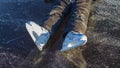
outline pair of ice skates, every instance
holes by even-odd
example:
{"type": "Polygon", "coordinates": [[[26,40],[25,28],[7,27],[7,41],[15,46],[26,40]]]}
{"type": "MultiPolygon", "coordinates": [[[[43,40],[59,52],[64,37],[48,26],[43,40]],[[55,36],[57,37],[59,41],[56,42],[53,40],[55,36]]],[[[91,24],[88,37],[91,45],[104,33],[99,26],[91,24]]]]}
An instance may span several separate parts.
{"type": "MultiPolygon", "coordinates": [[[[48,30],[43,27],[42,27],[35,23],[31,21],[27,23],[26,22],[26,27],[28,32],[32,38],[34,42],[40,51],[44,50],[43,49],[43,48],[49,39],[51,34],[48,30]]],[[[78,33],[73,31],[69,32],[66,36],[61,49],[60,51],[63,51],[61,52],[66,51],[67,51],[73,48],[75,48],[79,46],[81,46],[85,44],[86,44],[87,40],[87,37],[83,34],[78,33]]]]}

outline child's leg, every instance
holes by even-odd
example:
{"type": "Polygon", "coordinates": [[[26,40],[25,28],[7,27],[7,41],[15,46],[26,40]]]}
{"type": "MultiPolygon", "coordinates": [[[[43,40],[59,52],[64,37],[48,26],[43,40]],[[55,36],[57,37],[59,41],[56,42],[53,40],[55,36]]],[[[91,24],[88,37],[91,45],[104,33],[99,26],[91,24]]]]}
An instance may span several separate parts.
{"type": "Polygon", "coordinates": [[[86,44],[87,40],[87,38],[84,34],[86,30],[88,21],[88,16],[89,18],[91,4],[92,0],[76,0],[75,4],[74,2],[73,5],[72,10],[70,11],[72,11],[70,15],[72,15],[70,17],[70,21],[69,19],[67,30],[70,31],[66,36],[64,41],[63,44],[61,51],[65,51],[70,50],[70,49],[75,48],[82,45],[86,44]]]}
{"type": "Polygon", "coordinates": [[[70,2],[69,0],[59,0],[56,4],[58,5],[55,5],[55,6],[51,11],[49,14],[49,15],[47,19],[44,23],[44,27],[48,30],[51,31],[52,30],[52,26],[56,24],[60,19],[61,21],[61,17],[65,15],[63,14],[68,11],[67,10],[69,6],[70,2]]]}
{"type": "Polygon", "coordinates": [[[76,0],[76,2],[74,4],[73,9],[71,15],[70,21],[72,26],[71,30],[77,32],[81,33],[85,33],[85,32],[87,28],[88,19],[90,12],[92,0],[76,0]]]}

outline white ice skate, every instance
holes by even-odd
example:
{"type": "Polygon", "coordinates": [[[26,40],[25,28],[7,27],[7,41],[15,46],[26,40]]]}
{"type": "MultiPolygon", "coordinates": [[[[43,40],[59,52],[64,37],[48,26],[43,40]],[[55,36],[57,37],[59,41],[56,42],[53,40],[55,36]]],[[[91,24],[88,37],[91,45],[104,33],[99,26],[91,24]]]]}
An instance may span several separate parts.
{"type": "Polygon", "coordinates": [[[69,32],[65,38],[64,42],[63,43],[61,51],[64,52],[62,51],[67,51],[73,48],[75,48],[79,46],[81,46],[85,44],[86,44],[87,40],[87,37],[83,34],[78,33],[73,31],[69,32]]]}
{"type": "Polygon", "coordinates": [[[31,37],[36,45],[40,51],[41,51],[49,39],[50,37],[50,32],[44,28],[40,26],[34,22],[30,21],[31,22],[26,23],[26,28],[31,37]]]}

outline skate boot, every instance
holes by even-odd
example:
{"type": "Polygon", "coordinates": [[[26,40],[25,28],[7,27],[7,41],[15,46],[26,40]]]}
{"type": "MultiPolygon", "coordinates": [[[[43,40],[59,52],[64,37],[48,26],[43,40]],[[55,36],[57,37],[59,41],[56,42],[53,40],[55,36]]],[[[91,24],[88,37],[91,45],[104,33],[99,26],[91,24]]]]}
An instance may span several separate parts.
{"type": "Polygon", "coordinates": [[[50,37],[50,32],[46,29],[45,28],[40,26],[34,22],[30,21],[31,22],[26,23],[26,28],[31,37],[39,50],[41,51],[49,39],[50,37]]]}
{"type": "Polygon", "coordinates": [[[87,37],[83,34],[78,33],[73,31],[69,32],[65,38],[64,42],[63,43],[61,51],[64,52],[62,51],[67,51],[73,48],[75,48],[79,46],[81,46],[85,44],[86,44],[87,40],[87,37]]]}

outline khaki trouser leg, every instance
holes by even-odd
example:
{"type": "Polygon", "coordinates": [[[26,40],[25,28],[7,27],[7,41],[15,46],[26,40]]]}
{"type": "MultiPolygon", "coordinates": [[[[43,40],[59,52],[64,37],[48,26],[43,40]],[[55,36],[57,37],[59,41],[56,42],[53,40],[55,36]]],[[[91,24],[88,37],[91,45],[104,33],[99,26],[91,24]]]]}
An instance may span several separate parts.
{"type": "Polygon", "coordinates": [[[70,3],[69,0],[60,0],[57,2],[57,6],[56,4],[55,6],[51,11],[49,14],[49,15],[47,19],[44,23],[44,27],[50,31],[51,31],[53,26],[60,20],[63,15],[64,17],[64,13],[67,12],[67,9],[70,3]]]}
{"type": "MultiPolygon", "coordinates": [[[[92,0],[76,0],[75,3],[74,3],[71,11],[73,12],[71,12],[70,21],[68,22],[71,22],[72,27],[71,28],[72,31],[75,31],[81,33],[85,33],[85,32],[87,28],[88,19],[90,12],[90,11],[92,0]]],[[[69,27],[68,26],[68,28],[69,28],[69,27]]],[[[68,24],[69,24],[69,23],[68,23],[68,24]]]]}

